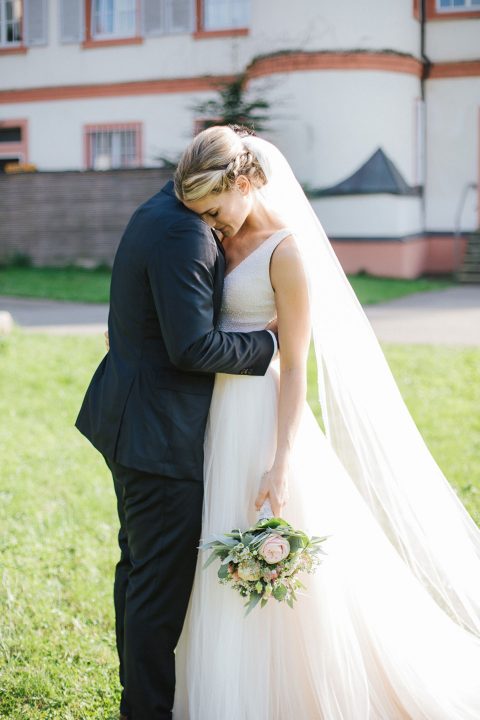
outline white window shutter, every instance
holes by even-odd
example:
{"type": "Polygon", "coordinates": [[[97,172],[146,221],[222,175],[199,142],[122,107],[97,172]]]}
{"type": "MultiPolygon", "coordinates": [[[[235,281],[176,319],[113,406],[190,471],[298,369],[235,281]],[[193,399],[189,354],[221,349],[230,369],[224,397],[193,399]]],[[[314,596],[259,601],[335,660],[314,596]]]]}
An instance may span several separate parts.
{"type": "Polygon", "coordinates": [[[77,43],[83,41],[84,37],[84,0],[59,0],[60,10],[60,41],[63,43],[77,43]]]}
{"type": "Polygon", "coordinates": [[[165,33],[165,0],[143,0],[142,16],[143,26],[143,32],[145,36],[154,35],[159,35],[165,33]]]}
{"type": "Polygon", "coordinates": [[[195,0],[165,0],[166,6],[166,30],[171,33],[180,32],[192,32],[194,29],[194,4],[195,0]]]}
{"type": "Polygon", "coordinates": [[[25,0],[24,5],[25,41],[27,46],[37,46],[46,45],[48,41],[48,9],[47,0],[25,0]]]}

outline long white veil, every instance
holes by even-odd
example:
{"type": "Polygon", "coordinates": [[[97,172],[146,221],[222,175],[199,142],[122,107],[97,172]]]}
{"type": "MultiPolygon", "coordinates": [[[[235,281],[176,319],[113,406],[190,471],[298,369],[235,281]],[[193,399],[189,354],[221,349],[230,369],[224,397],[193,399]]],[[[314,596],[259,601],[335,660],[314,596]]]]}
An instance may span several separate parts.
{"type": "Polygon", "coordinates": [[[264,168],[269,183],[260,190],[267,203],[275,209],[295,235],[309,275],[313,334],[318,370],[319,395],[328,439],[360,492],[398,552],[435,599],[457,623],[480,635],[480,532],[440,470],[425,444],[406,407],[371,327],[332,249],[324,230],[285,158],[275,146],[257,137],[249,136],[242,139],[264,168]]]}

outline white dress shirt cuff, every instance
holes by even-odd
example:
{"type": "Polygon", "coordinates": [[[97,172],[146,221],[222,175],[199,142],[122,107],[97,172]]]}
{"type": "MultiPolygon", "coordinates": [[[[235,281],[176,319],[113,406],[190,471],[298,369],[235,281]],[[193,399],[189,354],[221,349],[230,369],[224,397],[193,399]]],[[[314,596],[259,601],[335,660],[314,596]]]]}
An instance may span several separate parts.
{"type": "Polygon", "coordinates": [[[276,336],[273,332],[274,331],[267,330],[271,336],[273,340],[274,346],[274,350],[272,358],[276,356],[278,351],[278,344],[276,336]]]}

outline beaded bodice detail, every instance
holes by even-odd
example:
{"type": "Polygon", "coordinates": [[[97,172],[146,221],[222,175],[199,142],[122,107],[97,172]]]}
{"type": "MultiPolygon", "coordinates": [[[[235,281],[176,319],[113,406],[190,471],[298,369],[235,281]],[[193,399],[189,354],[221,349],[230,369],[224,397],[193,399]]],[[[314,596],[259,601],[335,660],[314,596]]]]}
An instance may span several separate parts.
{"type": "Polygon", "coordinates": [[[219,329],[226,331],[243,331],[247,332],[263,329],[276,315],[275,298],[270,279],[270,262],[272,254],[279,243],[292,232],[287,227],[275,232],[228,273],[225,278],[221,310],[219,320],[219,329]]]}

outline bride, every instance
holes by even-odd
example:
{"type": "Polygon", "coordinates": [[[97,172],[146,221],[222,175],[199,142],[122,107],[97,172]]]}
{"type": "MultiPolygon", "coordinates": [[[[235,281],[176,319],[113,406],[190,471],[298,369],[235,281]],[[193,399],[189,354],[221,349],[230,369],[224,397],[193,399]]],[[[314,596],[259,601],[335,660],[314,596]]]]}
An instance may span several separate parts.
{"type": "Polygon", "coordinates": [[[203,570],[206,557],[200,552],[188,613],[176,653],[177,682],[174,720],[478,720],[480,716],[480,534],[429,453],[402,400],[375,337],[315,215],[283,155],[270,143],[221,126],[201,132],[186,150],[175,174],[175,190],[180,200],[222,234],[227,263],[220,326],[224,331],[261,329],[277,315],[280,354],[262,378],[217,374],[205,441],[205,490],[202,538],[251,525],[266,498],[275,512],[308,534],[330,535],[324,546],[328,555],[315,575],[305,576],[306,589],[294,608],[272,601],[245,617],[243,603],[236,593],[218,584],[215,565],[203,570]],[[307,356],[312,330],[315,346],[325,436],[305,401],[307,356]]]}

